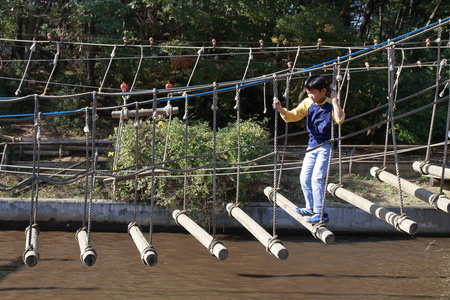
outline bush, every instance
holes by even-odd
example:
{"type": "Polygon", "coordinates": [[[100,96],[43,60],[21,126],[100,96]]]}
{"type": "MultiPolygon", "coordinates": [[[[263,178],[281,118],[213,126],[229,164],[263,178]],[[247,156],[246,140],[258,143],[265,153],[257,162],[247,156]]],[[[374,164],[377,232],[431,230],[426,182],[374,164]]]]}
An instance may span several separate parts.
{"type": "MultiPolygon", "coordinates": [[[[164,161],[164,151],[169,122],[168,118],[162,118],[157,121],[155,137],[155,160],[156,168],[163,166],[172,170],[168,175],[158,176],[155,182],[155,203],[162,206],[182,206],[184,201],[184,173],[172,171],[194,168],[201,166],[205,167],[189,173],[186,196],[186,209],[193,214],[203,213],[208,219],[213,201],[213,132],[207,123],[199,121],[189,121],[188,132],[187,166],[185,166],[185,124],[176,117],[170,123],[169,138],[166,157],[164,161]]],[[[237,146],[238,138],[236,121],[223,128],[217,130],[216,143],[217,161],[228,164],[217,164],[216,198],[217,207],[224,207],[226,203],[235,201],[236,193],[236,182],[235,167],[227,163],[236,162],[238,153],[237,146]]],[[[136,133],[133,124],[134,120],[129,120],[123,127],[120,152],[117,169],[129,167],[130,172],[134,170],[135,160],[136,133]]],[[[138,163],[141,168],[150,168],[152,161],[152,120],[140,121],[138,140],[139,138],[139,153],[138,163]]],[[[252,120],[241,121],[241,147],[269,139],[270,134],[263,127],[263,123],[252,120]]],[[[266,154],[271,151],[270,146],[266,144],[244,147],[241,151],[241,162],[251,160],[266,154]]],[[[240,179],[240,199],[248,199],[255,190],[251,187],[260,179],[255,175],[241,174],[240,179]]],[[[134,200],[134,180],[119,182],[116,192],[119,199],[128,200],[134,200]]],[[[138,201],[151,201],[151,177],[138,179],[138,201]]],[[[114,138],[117,139],[117,131],[114,138]]]]}

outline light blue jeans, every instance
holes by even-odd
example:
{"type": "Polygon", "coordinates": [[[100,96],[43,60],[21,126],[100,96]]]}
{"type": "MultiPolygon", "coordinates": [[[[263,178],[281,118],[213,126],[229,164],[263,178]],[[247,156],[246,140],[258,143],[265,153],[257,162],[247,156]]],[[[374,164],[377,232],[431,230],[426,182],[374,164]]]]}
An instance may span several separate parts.
{"type": "Polygon", "coordinates": [[[325,180],[331,148],[331,144],[327,144],[306,153],[303,162],[300,177],[300,181],[306,204],[306,208],[311,210],[315,213],[321,213],[322,208],[322,204],[325,186],[325,180]]]}

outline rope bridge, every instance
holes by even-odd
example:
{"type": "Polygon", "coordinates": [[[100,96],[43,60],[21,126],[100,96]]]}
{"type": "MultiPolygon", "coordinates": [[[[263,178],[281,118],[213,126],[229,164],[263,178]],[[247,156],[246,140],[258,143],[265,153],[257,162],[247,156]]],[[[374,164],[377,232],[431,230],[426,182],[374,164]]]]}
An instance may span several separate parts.
{"type": "MultiPolygon", "coordinates": [[[[27,78],[30,63],[50,61],[34,59],[36,49],[46,41],[20,41],[30,44],[29,55],[21,78],[1,78],[19,82],[14,97],[2,97],[0,101],[5,104],[26,101],[34,101],[34,113],[14,115],[0,115],[0,121],[33,121],[33,167],[25,179],[16,184],[0,184],[0,191],[10,191],[31,185],[30,221],[26,231],[26,245],[23,259],[26,265],[33,267],[39,261],[38,240],[39,231],[37,223],[39,198],[39,186],[43,183],[62,185],[85,180],[84,215],[83,226],[75,233],[80,249],[82,263],[87,266],[95,265],[97,254],[91,243],[92,208],[97,178],[103,178],[112,183],[125,180],[134,180],[134,218],[127,228],[140,253],[142,262],[150,267],[157,263],[157,253],[153,244],[153,216],[156,180],[165,176],[179,176],[184,178],[183,207],[174,211],[173,218],[203,244],[211,254],[221,260],[225,260],[228,255],[227,248],[216,238],[217,182],[221,176],[236,176],[236,201],[227,205],[228,214],[237,220],[265,246],[267,252],[280,259],[287,259],[289,253],[277,236],[277,207],[281,208],[309,230],[313,236],[327,244],[333,243],[336,236],[324,225],[322,209],[321,220],[316,226],[309,223],[301,216],[295,213],[297,206],[279,193],[283,171],[299,168],[285,161],[288,138],[302,135],[306,132],[289,133],[287,123],[283,135],[278,134],[278,114],[274,113],[274,133],[272,139],[242,146],[241,137],[240,94],[243,89],[256,86],[264,86],[264,99],[266,99],[266,84],[273,84],[273,101],[279,98],[279,82],[285,82],[286,88],[283,94],[288,107],[291,80],[299,80],[314,72],[330,72],[340,101],[345,88],[344,111],[346,107],[349,92],[351,75],[374,71],[388,71],[388,91],[386,104],[347,119],[343,126],[376,111],[386,110],[386,119],[370,126],[342,136],[340,124],[337,137],[333,136],[327,143],[338,142],[338,162],[330,158],[326,180],[328,192],[391,224],[397,229],[412,235],[417,232],[417,224],[408,218],[403,210],[403,191],[417,193],[400,175],[395,121],[432,108],[426,159],[416,167],[423,175],[434,170],[435,175],[441,175],[441,194],[425,194],[418,198],[430,203],[437,209],[449,213],[450,202],[443,192],[443,182],[447,175],[445,171],[448,136],[445,136],[442,167],[430,166],[431,141],[435,119],[436,106],[449,100],[449,96],[444,96],[450,80],[444,76],[447,59],[441,59],[441,49],[450,47],[450,42],[442,37],[442,27],[450,24],[450,17],[437,22],[385,42],[362,48],[319,46],[323,50],[349,50],[347,55],[306,68],[296,68],[298,55],[304,51],[317,51],[318,47],[253,48],[221,48],[214,45],[214,49],[244,51],[240,53],[222,53],[214,55],[249,55],[243,78],[232,81],[191,86],[191,82],[200,59],[209,56],[205,51],[210,47],[202,47],[197,51],[196,62],[186,86],[175,88],[168,84],[165,89],[136,90],[135,85],[143,60],[157,58],[144,55],[144,51],[156,45],[134,46],[140,50],[140,55],[135,57],[117,57],[116,52],[122,45],[100,45],[111,49],[110,57],[103,59],[109,63],[99,86],[75,86],[86,91],[69,95],[48,95],[48,86],[68,86],[51,81],[57,64],[65,60],[61,58],[60,49],[65,43],[82,46],[95,44],[64,42],[57,42],[52,71],[47,81],[38,82],[27,78]],[[395,214],[366,200],[344,189],[342,181],[342,141],[386,124],[385,151],[377,156],[383,156],[383,166],[371,172],[373,176],[398,188],[400,215],[395,214]],[[66,175],[59,178],[46,174],[40,163],[41,152],[42,118],[67,114],[83,114],[85,118],[86,169],[73,170],[71,177],[66,175]],[[126,117],[134,117],[135,139],[135,164],[118,169],[116,156],[113,170],[98,170],[98,141],[97,134],[99,111],[109,111],[120,118],[119,132],[126,117]],[[273,183],[263,191],[273,204],[273,229],[271,234],[250,218],[241,208],[239,184],[241,174],[273,172],[273,183]],[[174,110],[170,104],[184,101],[185,156],[167,160],[165,154],[162,162],[156,162],[155,133],[158,114],[167,114],[171,120],[174,110]],[[192,142],[188,133],[189,121],[189,102],[205,96],[212,98],[213,132],[213,152],[194,156],[188,155],[188,144],[192,142]],[[188,217],[187,207],[189,200],[187,194],[189,178],[200,175],[196,171],[202,171],[213,178],[212,195],[212,222],[211,234],[205,231],[188,217]],[[220,93],[236,92],[235,101],[237,136],[236,147],[222,152],[217,151],[217,113],[220,108],[220,93]],[[246,79],[254,55],[261,52],[296,53],[296,60],[285,70],[246,79]],[[420,69],[426,67],[436,69],[435,83],[412,95],[397,100],[401,71],[406,68],[420,69]],[[130,90],[125,85],[120,89],[105,87],[112,62],[119,59],[140,60],[130,90]],[[136,219],[136,212],[138,193],[138,178],[149,177],[151,194],[149,212],[150,227],[148,240],[144,237],[136,219]],[[139,118],[143,116],[142,106],[151,104],[152,108],[144,113],[152,119],[151,164],[139,164],[139,118]],[[92,106],[69,111],[43,113],[40,108],[46,100],[65,99],[92,99],[92,106]],[[433,102],[399,115],[395,115],[395,107],[402,102],[435,90],[433,102]],[[437,51],[436,61],[426,62],[405,63],[405,50],[432,49],[437,51]],[[241,161],[241,150],[250,147],[257,147],[264,144],[272,144],[271,151],[261,156],[245,161],[241,161]],[[23,82],[46,84],[42,94],[20,96],[23,82]],[[429,43],[419,47],[409,41],[437,30],[438,34],[432,47],[429,43]],[[390,132],[396,169],[395,175],[386,172],[389,135],[390,132]],[[388,60],[385,66],[371,67],[367,60],[371,56],[386,52],[388,60]],[[97,100],[101,97],[122,97],[123,105],[100,107],[97,100]],[[329,183],[330,165],[339,164],[339,183],[329,183]],[[219,161],[219,154],[237,150],[237,161],[219,161]],[[188,168],[188,161],[204,157],[212,157],[212,162],[188,168]],[[402,51],[402,60],[399,66],[395,64],[395,52],[402,51]],[[184,161],[184,168],[172,168],[172,163],[184,161]],[[150,100],[129,102],[143,96],[151,96],[150,100]],[[364,60],[364,67],[352,66],[364,60]],[[164,103],[168,104],[165,108],[157,107],[164,103]],[[278,140],[283,140],[283,146],[278,145],[278,140]],[[274,163],[266,162],[271,157],[274,163]]],[[[120,156],[121,138],[117,139],[115,155],[120,156]]],[[[450,131],[450,108],[449,104],[446,132],[450,131]]],[[[362,160],[375,157],[360,155],[351,159],[362,160]]],[[[168,129],[165,148],[170,146],[168,129]]],[[[17,40],[0,39],[3,43],[17,40]]],[[[325,208],[327,192],[323,198],[325,208]]]]}

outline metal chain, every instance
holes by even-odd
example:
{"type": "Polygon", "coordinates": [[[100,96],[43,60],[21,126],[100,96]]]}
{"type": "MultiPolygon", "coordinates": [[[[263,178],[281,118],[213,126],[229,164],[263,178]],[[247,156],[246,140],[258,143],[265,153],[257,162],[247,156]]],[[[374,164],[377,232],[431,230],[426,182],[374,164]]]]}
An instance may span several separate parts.
{"type": "MultiPolygon", "coordinates": [[[[438,40],[437,55],[437,65],[436,82],[436,86],[434,102],[436,104],[439,94],[439,89],[440,73],[441,69],[439,68],[441,60],[441,42],[442,28],[440,25],[438,28],[438,35],[437,42],[438,40]]],[[[429,162],[431,154],[431,142],[433,131],[435,118],[436,110],[436,106],[438,106],[434,104],[432,112],[432,116],[430,124],[430,128],[428,140],[426,156],[425,161],[429,162]]]]}
{"type": "Polygon", "coordinates": [[[138,187],[138,179],[139,151],[139,105],[137,101],[135,104],[135,120],[133,126],[134,124],[135,130],[135,172],[136,172],[134,180],[134,204],[133,217],[133,221],[136,222],[137,210],[138,187]]]}
{"type": "MultiPolygon", "coordinates": [[[[274,160],[273,191],[274,191],[273,196],[273,232],[272,236],[275,237],[276,235],[276,218],[277,196],[277,174],[278,152],[277,146],[278,134],[278,112],[274,110],[275,114],[274,121],[274,136],[273,145],[274,151],[274,160]]],[[[278,83],[276,74],[273,74],[273,102],[278,101],[278,83]]]]}
{"type": "Polygon", "coordinates": [[[240,184],[240,178],[241,164],[240,166],[241,158],[241,140],[240,119],[240,90],[239,85],[236,85],[236,97],[235,95],[236,104],[234,108],[236,109],[236,114],[237,138],[238,142],[237,153],[237,162],[238,162],[236,174],[236,200],[235,202],[237,206],[239,204],[240,184]]]}
{"type": "Polygon", "coordinates": [[[217,84],[215,81],[213,84],[213,103],[211,108],[213,111],[213,196],[212,219],[212,235],[215,239],[216,231],[216,206],[217,180],[217,155],[216,150],[217,144],[216,146],[217,138],[217,112],[218,108],[217,103],[217,84]]]}

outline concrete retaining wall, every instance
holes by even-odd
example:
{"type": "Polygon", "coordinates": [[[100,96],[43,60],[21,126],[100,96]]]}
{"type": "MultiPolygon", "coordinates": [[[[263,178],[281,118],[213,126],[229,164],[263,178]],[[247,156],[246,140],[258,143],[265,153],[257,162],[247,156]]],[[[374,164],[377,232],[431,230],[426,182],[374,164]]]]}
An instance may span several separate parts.
{"type": "MultiPolygon", "coordinates": [[[[330,217],[330,222],[326,225],[333,233],[356,234],[398,234],[399,232],[392,226],[351,205],[344,204],[327,207],[327,211],[330,217]]],[[[71,199],[40,199],[38,205],[38,222],[60,223],[83,222],[84,201],[71,199]]],[[[419,225],[418,235],[425,235],[450,236],[450,215],[436,210],[427,204],[422,206],[406,206],[404,210],[407,215],[419,225]]],[[[102,200],[96,200],[92,206],[92,222],[111,224],[123,224],[124,228],[133,220],[134,208],[133,203],[127,203],[102,200]]],[[[30,199],[23,199],[2,198],[0,202],[0,221],[4,223],[30,222],[30,199]]],[[[273,206],[269,203],[252,203],[244,206],[243,210],[252,218],[271,233],[273,225],[273,206]]],[[[300,233],[309,233],[303,226],[278,207],[276,222],[277,230],[283,230],[294,231],[300,233]]],[[[160,207],[155,207],[153,222],[154,226],[179,228],[172,217],[172,211],[176,208],[160,207]]],[[[228,216],[227,211],[217,215],[217,233],[233,232],[237,230],[246,230],[233,218],[228,216]]],[[[137,223],[143,226],[149,225],[149,218],[150,214],[148,204],[138,204],[137,209],[137,223]]],[[[386,207],[394,212],[398,213],[398,208],[386,207]]]]}

